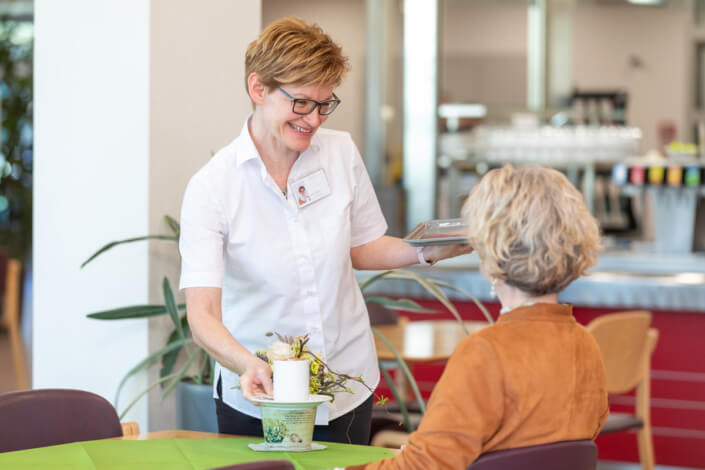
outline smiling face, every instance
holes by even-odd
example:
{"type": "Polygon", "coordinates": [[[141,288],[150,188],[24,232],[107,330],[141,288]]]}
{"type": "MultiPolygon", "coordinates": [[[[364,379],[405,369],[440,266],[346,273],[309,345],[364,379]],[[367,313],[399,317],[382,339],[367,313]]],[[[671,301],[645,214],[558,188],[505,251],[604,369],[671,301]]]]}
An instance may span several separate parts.
{"type": "MultiPolygon", "coordinates": [[[[317,108],[308,115],[300,115],[293,112],[292,107],[292,101],[283,93],[276,89],[269,89],[264,93],[262,104],[257,104],[256,115],[259,111],[263,119],[264,138],[268,140],[282,151],[301,153],[309,147],[313,136],[320,126],[327,120],[328,116],[320,115],[317,108]]],[[[294,98],[309,99],[322,102],[333,98],[333,88],[329,86],[311,85],[305,86],[283,85],[283,89],[294,98]]]]}

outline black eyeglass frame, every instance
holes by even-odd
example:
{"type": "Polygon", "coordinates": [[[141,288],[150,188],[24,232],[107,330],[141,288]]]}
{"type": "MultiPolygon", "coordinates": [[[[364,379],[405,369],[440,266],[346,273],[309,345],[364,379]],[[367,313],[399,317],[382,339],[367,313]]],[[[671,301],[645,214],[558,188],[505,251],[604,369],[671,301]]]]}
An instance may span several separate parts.
{"type": "Polygon", "coordinates": [[[276,88],[283,93],[288,98],[292,101],[292,112],[298,115],[307,115],[318,109],[319,115],[330,115],[340,105],[341,101],[333,92],[333,99],[328,100],[321,102],[315,100],[309,99],[295,98],[280,87],[276,88]],[[297,103],[314,103],[314,106],[307,112],[299,112],[295,110],[297,103]],[[332,105],[331,109],[326,113],[322,111],[322,105],[332,105]]]}

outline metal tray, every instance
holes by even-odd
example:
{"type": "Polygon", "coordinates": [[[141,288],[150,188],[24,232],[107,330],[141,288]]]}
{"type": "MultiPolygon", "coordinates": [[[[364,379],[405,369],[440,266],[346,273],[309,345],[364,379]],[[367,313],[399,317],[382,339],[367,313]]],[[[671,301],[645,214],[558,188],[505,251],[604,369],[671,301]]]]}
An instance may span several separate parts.
{"type": "Polygon", "coordinates": [[[428,246],[456,244],[467,244],[467,240],[465,233],[468,227],[464,219],[459,218],[455,219],[440,219],[423,222],[416,226],[403,240],[413,246],[421,247],[428,246]]]}

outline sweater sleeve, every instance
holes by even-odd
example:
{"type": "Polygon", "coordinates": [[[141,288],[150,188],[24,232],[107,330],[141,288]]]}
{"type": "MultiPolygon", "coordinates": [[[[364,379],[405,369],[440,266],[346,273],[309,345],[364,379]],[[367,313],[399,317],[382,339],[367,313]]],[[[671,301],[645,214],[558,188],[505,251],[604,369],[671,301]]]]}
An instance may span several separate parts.
{"type": "Polygon", "coordinates": [[[426,412],[417,431],[411,434],[408,443],[398,456],[355,468],[369,470],[426,469],[465,469],[483,452],[483,444],[492,437],[500,426],[504,412],[504,388],[502,367],[492,346],[480,335],[473,335],[465,340],[454,352],[433,392],[426,412]]]}

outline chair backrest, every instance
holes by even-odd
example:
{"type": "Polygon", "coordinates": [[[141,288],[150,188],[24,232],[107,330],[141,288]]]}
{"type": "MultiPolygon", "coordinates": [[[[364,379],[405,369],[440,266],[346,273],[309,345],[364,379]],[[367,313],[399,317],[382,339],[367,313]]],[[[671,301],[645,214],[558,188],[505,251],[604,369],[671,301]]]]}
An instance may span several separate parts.
{"type": "Polygon", "coordinates": [[[576,440],[574,441],[565,441],[496,451],[481,455],[474,463],[469,466],[467,470],[595,470],[597,461],[597,448],[592,440],[576,440]]]}
{"type": "Polygon", "coordinates": [[[0,394],[0,452],[5,452],[82,441],[118,437],[122,436],[122,430],[118,416],[114,408],[107,400],[93,393],[79,390],[57,389],[37,389],[0,394]]]}
{"type": "Polygon", "coordinates": [[[296,467],[290,461],[284,460],[263,460],[260,461],[238,464],[228,466],[218,467],[210,470],[295,470],[296,467]]]}
{"type": "Polygon", "coordinates": [[[649,328],[651,321],[651,313],[647,311],[631,311],[614,313],[598,317],[585,327],[596,339],[601,351],[605,365],[607,392],[614,394],[624,393],[635,388],[644,377],[644,361],[650,357],[650,345],[648,340],[649,328]]]}

